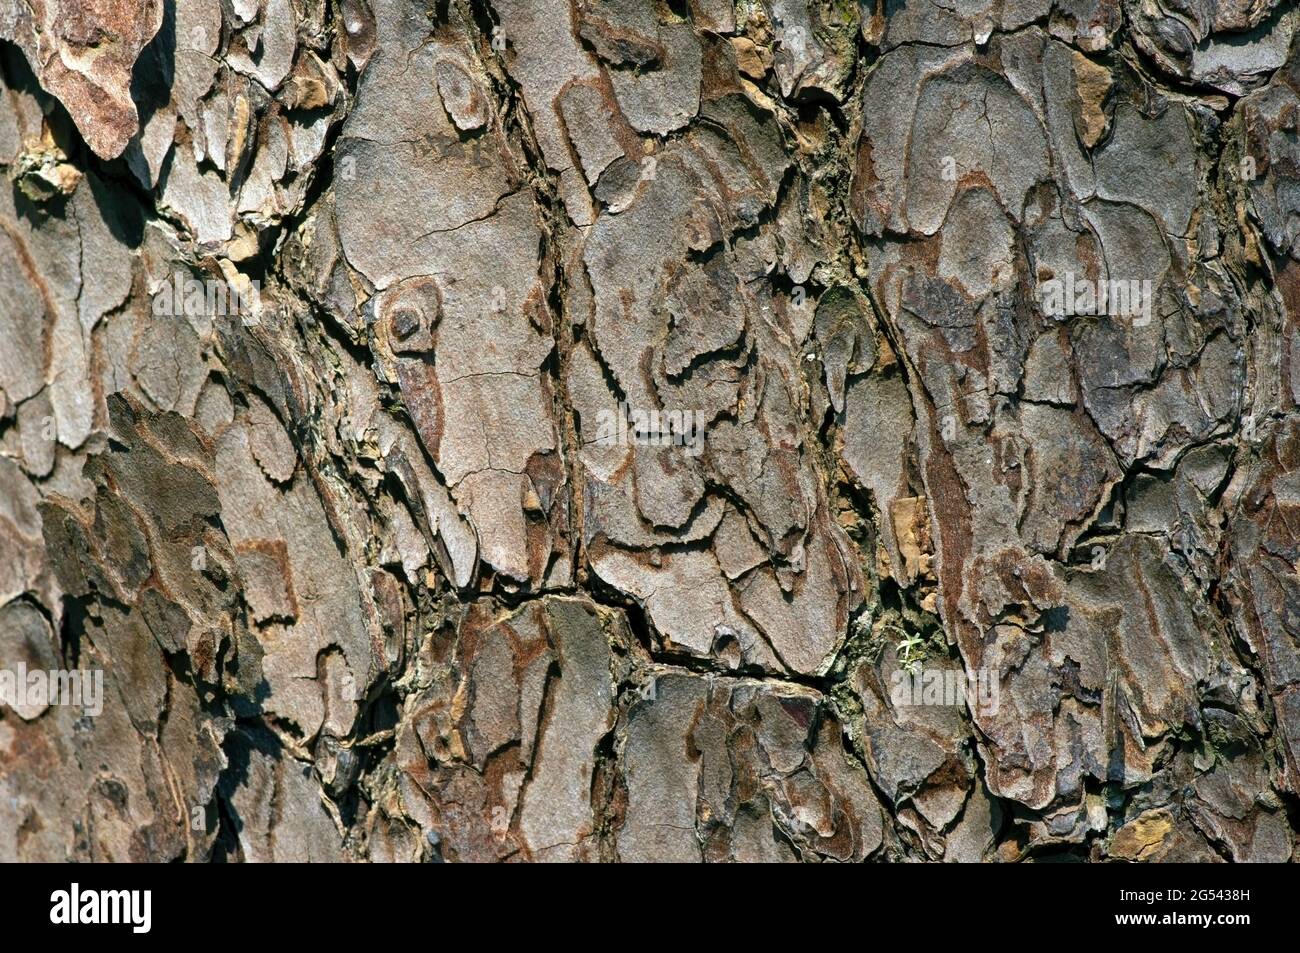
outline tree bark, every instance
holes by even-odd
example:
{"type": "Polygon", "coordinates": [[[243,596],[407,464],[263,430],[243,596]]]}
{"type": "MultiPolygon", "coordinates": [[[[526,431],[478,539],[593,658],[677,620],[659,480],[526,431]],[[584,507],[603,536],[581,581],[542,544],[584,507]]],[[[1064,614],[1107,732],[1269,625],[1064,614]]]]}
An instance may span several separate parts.
{"type": "Polygon", "coordinates": [[[176,0],[0,0],[0,415],[0,672],[102,673],[102,705],[11,693],[0,701],[0,860],[742,861],[1287,861],[1300,829],[1300,176],[1300,10],[1281,0],[1011,0],[942,5],[933,0],[176,0]]]}

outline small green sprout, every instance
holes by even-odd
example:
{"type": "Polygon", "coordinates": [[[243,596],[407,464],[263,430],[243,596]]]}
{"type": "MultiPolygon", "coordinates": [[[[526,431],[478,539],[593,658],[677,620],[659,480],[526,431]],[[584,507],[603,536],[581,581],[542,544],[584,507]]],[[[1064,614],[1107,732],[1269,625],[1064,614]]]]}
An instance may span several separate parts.
{"type": "Polygon", "coordinates": [[[918,634],[906,635],[898,644],[896,649],[901,667],[912,677],[920,674],[922,664],[926,659],[926,652],[924,646],[924,641],[918,634]]]}

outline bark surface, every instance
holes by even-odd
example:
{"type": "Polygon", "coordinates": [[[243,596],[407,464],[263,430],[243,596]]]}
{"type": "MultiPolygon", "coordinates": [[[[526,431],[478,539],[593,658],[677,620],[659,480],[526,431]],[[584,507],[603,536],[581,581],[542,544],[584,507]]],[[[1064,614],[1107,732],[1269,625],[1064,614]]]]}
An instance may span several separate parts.
{"type": "Polygon", "coordinates": [[[1288,861],[1296,848],[1300,806],[1300,9],[1274,0],[0,0],[0,429],[0,671],[102,672],[102,711],[30,695],[0,698],[0,860],[742,861],[1288,861]]]}

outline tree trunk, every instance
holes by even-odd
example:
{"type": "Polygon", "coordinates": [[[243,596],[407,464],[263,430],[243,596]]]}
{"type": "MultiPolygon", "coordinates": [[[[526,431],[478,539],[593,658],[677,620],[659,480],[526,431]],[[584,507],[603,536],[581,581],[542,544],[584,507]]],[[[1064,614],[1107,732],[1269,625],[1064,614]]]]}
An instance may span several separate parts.
{"type": "Polygon", "coordinates": [[[1300,12],[1289,2],[688,0],[136,0],[0,1],[0,333],[0,679],[0,860],[1096,860],[1287,861],[1300,824],[1300,38],[1300,12]]]}

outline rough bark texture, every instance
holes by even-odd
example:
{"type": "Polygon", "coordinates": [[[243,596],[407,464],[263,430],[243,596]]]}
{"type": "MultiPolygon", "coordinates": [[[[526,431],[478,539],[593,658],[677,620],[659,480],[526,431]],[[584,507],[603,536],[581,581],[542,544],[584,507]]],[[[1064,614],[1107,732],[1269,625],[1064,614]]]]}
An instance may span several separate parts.
{"type": "Polygon", "coordinates": [[[0,705],[0,860],[48,860],[1289,860],[1296,848],[1300,765],[1300,11],[1281,0],[97,0],[0,0],[0,303],[0,666],[104,671],[103,713],[62,705],[0,705]],[[1052,314],[1039,289],[1063,280],[1151,282],[1146,314],[1052,314]],[[901,668],[992,678],[996,705],[914,704],[896,692],[901,668]]]}

